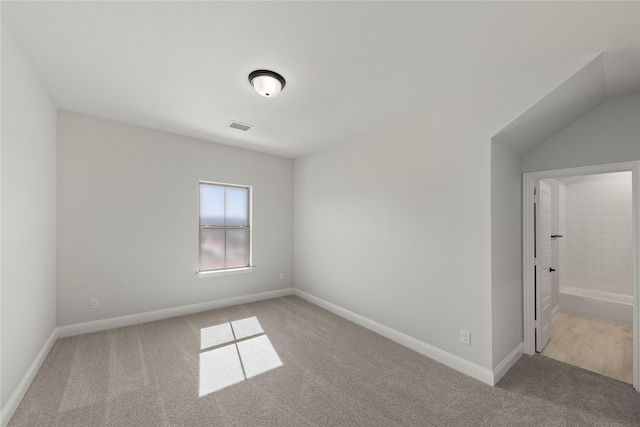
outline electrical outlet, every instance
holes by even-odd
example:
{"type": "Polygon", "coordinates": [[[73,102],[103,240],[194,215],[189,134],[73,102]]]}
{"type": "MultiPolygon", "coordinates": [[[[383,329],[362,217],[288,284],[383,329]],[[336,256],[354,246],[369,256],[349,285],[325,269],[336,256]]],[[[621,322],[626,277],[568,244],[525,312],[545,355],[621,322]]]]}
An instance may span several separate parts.
{"type": "Polygon", "coordinates": [[[469,345],[470,347],[470,332],[468,331],[461,330],[460,333],[460,342],[466,345],[469,345]]]}
{"type": "Polygon", "coordinates": [[[89,308],[90,309],[97,309],[99,306],[99,302],[98,298],[94,298],[96,299],[90,299],[89,308]]]}
{"type": "Polygon", "coordinates": [[[280,273],[280,280],[284,280],[285,275],[284,273],[280,273]]]}

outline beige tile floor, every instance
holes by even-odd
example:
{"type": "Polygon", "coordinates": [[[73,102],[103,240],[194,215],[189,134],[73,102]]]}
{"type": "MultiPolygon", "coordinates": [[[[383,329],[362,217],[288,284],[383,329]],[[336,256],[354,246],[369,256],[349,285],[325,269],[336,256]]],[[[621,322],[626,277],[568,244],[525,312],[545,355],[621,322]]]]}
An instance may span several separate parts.
{"type": "Polygon", "coordinates": [[[552,323],[551,339],[540,354],[567,363],[610,377],[629,383],[633,383],[632,342],[632,328],[616,324],[563,313],[559,313],[552,323]]]}

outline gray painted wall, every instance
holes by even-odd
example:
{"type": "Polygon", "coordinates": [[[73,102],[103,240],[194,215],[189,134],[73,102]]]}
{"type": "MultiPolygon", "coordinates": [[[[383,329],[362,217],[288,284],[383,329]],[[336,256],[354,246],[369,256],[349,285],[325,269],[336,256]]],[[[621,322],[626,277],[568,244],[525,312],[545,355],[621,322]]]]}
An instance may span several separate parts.
{"type": "MultiPolygon", "coordinates": [[[[429,111],[354,141],[296,160],[294,178],[295,287],[483,367],[492,369],[492,339],[491,238],[491,137],[528,106],[526,97],[511,98],[509,87],[487,94],[464,99],[435,111],[429,111]],[[459,342],[460,330],[471,331],[471,347],[459,342]]],[[[495,304],[511,304],[500,299],[495,304]]],[[[509,333],[498,329],[497,334],[509,333]]]]}
{"type": "Polygon", "coordinates": [[[522,202],[521,155],[501,143],[493,142],[491,148],[491,236],[492,305],[491,307],[493,340],[492,353],[493,369],[523,341],[523,311],[522,274],[522,202]]]}
{"type": "Polygon", "coordinates": [[[61,110],[58,115],[58,280],[57,305],[59,326],[286,288],[292,287],[292,180],[293,164],[291,160],[61,110]],[[248,185],[253,187],[253,257],[256,268],[253,273],[197,278],[198,250],[199,180],[248,185]],[[89,298],[99,298],[99,310],[89,310],[89,298]],[[285,280],[280,280],[280,272],[285,273],[285,280]]]}
{"type": "Polygon", "coordinates": [[[56,326],[55,298],[56,292],[56,108],[9,31],[2,23],[2,79],[1,177],[1,286],[1,374],[0,403],[2,410],[56,326]]]}
{"type": "Polygon", "coordinates": [[[490,145],[462,126],[457,126],[454,111],[468,107],[461,105],[397,124],[353,142],[345,144],[296,160],[294,177],[295,255],[295,284],[297,288],[484,367],[490,368],[491,341],[490,282],[490,145]],[[460,344],[460,329],[471,331],[471,346],[460,344]]]}
{"type": "MultiPolygon", "coordinates": [[[[523,156],[522,166],[523,172],[530,172],[628,161],[640,159],[640,93],[635,93],[608,101],[595,108],[555,135],[540,144],[523,156]]],[[[552,230],[554,234],[563,234],[562,227],[566,221],[566,212],[560,212],[560,185],[554,178],[546,181],[551,185],[553,205],[552,230]]],[[[559,294],[560,278],[567,272],[561,272],[553,277],[552,286],[552,306],[559,306],[559,294]]],[[[552,241],[554,264],[559,265],[560,251],[565,250],[566,240],[552,241]]]]}
{"type": "MultiPolygon", "coordinates": [[[[294,209],[295,287],[487,369],[494,368],[494,340],[499,354],[510,353],[522,342],[522,303],[514,305],[522,291],[521,277],[516,281],[511,266],[508,272],[495,272],[510,278],[493,291],[492,250],[492,137],[540,100],[540,93],[548,93],[585,65],[583,60],[556,68],[542,71],[454,101],[436,110],[427,111],[352,141],[296,160],[294,167],[294,209]],[[471,331],[471,347],[459,342],[460,329],[471,331]],[[494,326],[492,310],[501,310],[501,322],[494,326]]],[[[510,179],[515,179],[516,159],[504,166],[510,179]]]]}
{"type": "Polygon", "coordinates": [[[640,159],[640,93],[632,94],[606,102],[588,113],[555,135],[528,152],[523,157],[523,172],[530,172],[627,161],[640,159]]]}

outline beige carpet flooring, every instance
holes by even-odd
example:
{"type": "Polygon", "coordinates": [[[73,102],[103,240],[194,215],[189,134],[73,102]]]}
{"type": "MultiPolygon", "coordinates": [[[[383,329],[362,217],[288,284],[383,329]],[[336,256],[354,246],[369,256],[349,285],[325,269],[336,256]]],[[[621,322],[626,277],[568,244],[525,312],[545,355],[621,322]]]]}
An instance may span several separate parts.
{"type": "Polygon", "coordinates": [[[541,353],[542,355],[607,376],[632,384],[633,380],[633,346],[632,327],[625,326],[610,322],[606,322],[565,313],[558,313],[552,324],[551,338],[541,353]]]}
{"type": "Polygon", "coordinates": [[[628,384],[540,356],[523,356],[496,387],[490,387],[298,298],[292,296],[58,340],[51,351],[10,423],[11,427],[30,426],[525,426],[640,426],[640,395],[628,384]],[[236,381],[216,364],[226,358],[235,363],[241,358],[242,375],[248,376],[261,363],[247,349],[267,349],[272,369],[210,393],[203,385],[220,374],[220,381],[236,381]],[[235,322],[255,316],[261,328],[235,322]],[[206,368],[199,363],[207,359],[206,352],[216,363],[206,368]]]}

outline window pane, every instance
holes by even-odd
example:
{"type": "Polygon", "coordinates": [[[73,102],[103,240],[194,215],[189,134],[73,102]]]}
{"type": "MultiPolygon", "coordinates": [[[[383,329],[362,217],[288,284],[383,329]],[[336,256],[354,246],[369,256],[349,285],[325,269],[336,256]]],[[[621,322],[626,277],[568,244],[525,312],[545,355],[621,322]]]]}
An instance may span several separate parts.
{"type": "Polygon", "coordinates": [[[221,186],[206,184],[200,184],[200,225],[224,225],[224,216],[225,188],[221,186]]]}
{"type": "Polygon", "coordinates": [[[248,188],[226,187],[226,208],[225,212],[226,218],[226,225],[237,226],[248,226],[248,188]]]}
{"type": "Polygon", "coordinates": [[[204,271],[208,270],[221,269],[225,268],[225,229],[200,229],[200,270],[204,271]]]}
{"type": "Polygon", "coordinates": [[[249,229],[226,229],[226,268],[244,267],[249,265],[249,229]]]}

